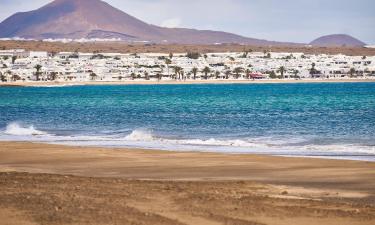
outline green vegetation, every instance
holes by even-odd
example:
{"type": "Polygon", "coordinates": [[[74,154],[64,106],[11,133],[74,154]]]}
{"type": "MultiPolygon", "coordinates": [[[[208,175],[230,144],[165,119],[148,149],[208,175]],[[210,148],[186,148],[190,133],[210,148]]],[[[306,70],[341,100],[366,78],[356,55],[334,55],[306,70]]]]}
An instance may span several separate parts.
{"type": "Polygon", "coordinates": [[[197,52],[188,52],[186,56],[187,58],[194,59],[199,59],[201,56],[201,54],[197,52]]]}

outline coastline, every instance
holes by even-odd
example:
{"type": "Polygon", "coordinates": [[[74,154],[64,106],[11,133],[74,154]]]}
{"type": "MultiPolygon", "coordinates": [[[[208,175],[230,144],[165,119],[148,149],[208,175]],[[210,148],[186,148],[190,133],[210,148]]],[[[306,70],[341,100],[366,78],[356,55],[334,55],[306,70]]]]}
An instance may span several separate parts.
{"type": "Polygon", "coordinates": [[[303,185],[307,183],[311,186],[315,183],[318,187],[325,180],[340,175],[334,182],[327,182],[326,186],[334,186],[340,183],[347,182],[343,189],[366,189],[371,190],[375,193],[375,162],[350,160],[275,156],[251,154],[230,154],[206,152],[171,151],[124,148],[83,147],[27,142],[1,142],[0,153],[0,172],[20,172],[62,174],[93,177],[115,177],[131,179],[161,180],[248,180],[264,182],[303,185]],[[366,182],[356,182],[360,179],[366,180],[366,182]],[[351,180],[355,182],[350,185],[351,180]]]}
{"type": "Polygon", "coordinates": [[[73,52],[78,49],[81,52],[89,53],[96,52],[110,53],[114,51],[125,54],[140,53],[164,53],[168,54],[171,52],[177,53],[196,52],[206,53],[221,52],[241,52],[245,49],[251,49],[255,52],[271,51],[274,52],[285,52],[311,54],[327,54],[331,55],[336,54],[342,54],[352,56],[375,56],[375,48],[351,47],[315,47],[293,46],[267,46],[228,44],[218,45],[176,44],[160,44],[150,45],[142,43],[110,42],[90,42],[82,43],[72,42],[68,43],[56,42],[45,42],[41,45],[38,41],[4,40],[0,40],[0,45],[7,49],[21,48],[30,51],[42,51],[55,52],[64,51],[73,52]]]}
{"type": "Polygon", "coordinates": [[[165,80],[160,81],[152,80],[148,81],[144,80],[135,80],[113,81],[103,81],[81,82],[60,82],[56,81],[46,82],[14,82],[0,83],[0,87],[2,86],[19,87],[17,86],[30,87],[39,87],[47,86],[45,87],[62,86],[72,86],[95,85],[158,85],[156,84],[165,85],[173,85],[204,84],[283,84],[306,83],[371,83],[375,82],[375,78],[371,79],[304,79],[300,80],[288,79],[282,80],[278,79],[254,80],[189,80],[185,81],[165,80]]]}
{"type": "Polygon", "coordinates": [[[89,147],[79,147],[21,142],[1,142],[0,153],[0,220],[7,224],[21,224],[25,225],[46,224],[91,224],[154,224],[173,225],[178,224],[193,225],[219,224],[284,225],[290,224],[369,225],[375,221],[375,163],[355,161],[303,158],[294,158],[241,154],[243,155],[193,152],[170,152],[154,150],[126,149],[109,149],[89,147]]]}

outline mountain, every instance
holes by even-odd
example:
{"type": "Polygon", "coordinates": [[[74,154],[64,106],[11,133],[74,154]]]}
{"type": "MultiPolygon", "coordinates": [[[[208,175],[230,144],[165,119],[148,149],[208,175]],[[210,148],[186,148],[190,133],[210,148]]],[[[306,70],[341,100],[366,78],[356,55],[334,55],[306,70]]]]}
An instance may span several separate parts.
{"type": "Polygon", "coordinates": [[[331,35],[323,36],[311,42],[310,45],[314,46],[325,47],[345,46],[350,47],[362,47],[366,45],[365,43],[351,36],[344,34],[335,34],[331,35]]]}
{"type": "Polygon", "coordinates": [[[27,12],[16,13],[0,23],[0,38],[19,37],[35,39],[60,38],[70,38],[74,39],[85,38],[119,38],[126,41],[148,41],[158,43],[208,44],[221,43],[233,43],[257,45],[283,45],[291,43],[274,42],[263,40],[245,37],[229,33],[216,31],[179,28],[166,28],[148,24],[131,16],[120,10],[113,7],[107,3],[100,0],[56,0],[36,10],[27,12]]]}

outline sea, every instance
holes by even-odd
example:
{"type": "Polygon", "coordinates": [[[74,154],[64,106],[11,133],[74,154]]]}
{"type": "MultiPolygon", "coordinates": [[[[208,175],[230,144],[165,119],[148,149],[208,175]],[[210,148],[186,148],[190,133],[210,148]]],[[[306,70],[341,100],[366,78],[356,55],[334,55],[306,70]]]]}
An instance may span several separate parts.
{"type": "Polygon", "coordinates": [[[295,84],[221,84],[167,85],[65,86],[29,87],[0,87],[0,149],[2,141],[24,141],[70,145],[75,146],[94,146],[116,148],[130,147],[137,149],[160,149],[168,151],[186,151],[217,152],[229,154],[261,154],[294,157],[309,157],[375,161],[375,83],[297,83],[295,84]]]}

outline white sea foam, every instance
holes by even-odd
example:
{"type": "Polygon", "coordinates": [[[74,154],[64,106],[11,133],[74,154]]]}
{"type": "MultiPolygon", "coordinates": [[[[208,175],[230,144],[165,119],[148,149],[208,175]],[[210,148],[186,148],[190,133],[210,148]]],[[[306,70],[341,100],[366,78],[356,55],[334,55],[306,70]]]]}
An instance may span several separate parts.
{"type": "Polygon", "coordinates": [[[187,145],[208,146],[223,146],[242,147],[267,147],[267,143],[259,143],[251,142],[244,140],[237,139],[229,140],[219,140],[214,138],[210,138],[208,139],[184,139],[178,140],[164,139],[160,139],[160,141],[165,142],[178,144],[187,145]]]}
{"type": "Polygon", "coordinates": [[[65,87],[80,86],[85,86],[85,84],[52,84],[50,85],[35,85],[32,87],[36,87],[51,88],[65,87]]]}
{"type": "Polygon", "coordinates": [[[44,135],[48,133],[35,129],[33,125],[29,126],[22,126],[21,124],[14,122],[9,124],[8,124],[6,128],[4,133],[10,135],[22,136],[33,135],[44,135]]]}
{"type": "Polygon", "coordinates": [[[371,161],[375,161],[375,146],[357,143],[342,143],[320,144],[309,137],[304,138],[260,137],[229,139],[222,138],[192,139],[181,139],[161,137],[146,129],[136,129],[126,135],[125,137],[118,134],[101,136],[97,135],[73,134],[66,136],[61,136],[47,133],[37,129],[33,126],[25,126],[20,123],[13,123],[7,125],[6,130],[0,133],[0,140],[21,141],[32,141],[50,143],[56,143],[77,146],[129,147],[152,149],[158,149],[178,151],[200,151],[213,152],[236,153],[246,153],[276,155],[291,156],[324,157],[354,159],[371,161]]]}
{"type": "Polygon", "coordinates": [[[152,132],[149,130],[139,129],[133,130],[130,134],[125,137],[125,140],[132,141],[153,141],[154,139],[152,132]]]}

